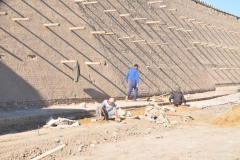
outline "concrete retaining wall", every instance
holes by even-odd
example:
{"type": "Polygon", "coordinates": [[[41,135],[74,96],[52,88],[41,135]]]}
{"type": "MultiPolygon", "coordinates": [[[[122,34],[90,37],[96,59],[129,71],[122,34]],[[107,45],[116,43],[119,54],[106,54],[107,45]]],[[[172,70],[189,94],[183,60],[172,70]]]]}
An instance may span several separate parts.
{"type": "Polygon", "coordinates": [[[215,90],[215,84],[240,84],[240,70],[213,70],[213,68],[240,68],[239,57],[240,50],[234,50],[203,46],[190,43],[196,41],[207,42],[218,45],[240,48],[239,44],[240,40],[239,27],[240,22],[236,17],[227,15],[190,0],[168,0],[163,3],[155,3],[150,5],[144,0],[107,0],[91,5],[84,5],[80,2],[76,3],[72,1],[62,0],[43,0],[39,1],[31,0],[22,1],[0,0],[0,12],[7,12],[7,15],[0,15],[1,25],[0,38],[0,105],[14,105],[30,103],[35,104],[40,101],[56,101],[75,100],[79,101],[111,97],[124,97],[126,89],[125,75],[129,67],[136,63],[140,65],[140,79],[139,96],[145,96],[170,92],[178,85],[187,93],[215,90]],[[79,82],[73,82],[73,63],[62,64],[60,60],[76,60],[80,63],[81,76],[79,82]],[[103,31],[116,33],[114,35],[92,35],[90,31],[103,31]],[[59,27],[43,27],[44,23],[60,23],[59,27]],[[14,21],[10,18],[18,18],[21,17],[29,17],[30,21],[14,21]],[[69,31],[69,27],[86,27],[86,30],[69,31]],[[86,66],[84,62],[101,62],[101,65],[86,66]],[[149,44],[149,42],[167,43],[171,42],[171,45],[161,45],[149,44]],[[160,24],[146,24],[145,21],[160,21],[160,24]],[[118,37],[134,36],[130,39],[118,40],[118,37]],[[116,9],[115,12],[104,13],[103,10],[116,9]],[[184,32],[176,29],[183,28],[194,32],[184,32]],[[147,18],[147,20],[134,21],[133,18],[147,18]],[[146,42],[133,43],[132,40],[146,40],[146,42]],[[196,22],[204,22],[212,25],[206,26],[196,22]],[[218,29],[210,26],[222,27],[229,30],[218,29]],[[125,17],[120,17],[119,14],[131,14],[125,17]],[[169,30],[168,26],[178,26],[169,30]],[[190,47],[197,47],[194,49],[186,50],[190,47]],[[162,4],[168,6],[161,9],[162,4]],[[177,9],[177,11],[169,11],[169,9],[177,9]],[[184,15],[187,19],[179,18],[184,15]],[[196,21],[189,21],[189,19],[196,19],[196,21]]]}

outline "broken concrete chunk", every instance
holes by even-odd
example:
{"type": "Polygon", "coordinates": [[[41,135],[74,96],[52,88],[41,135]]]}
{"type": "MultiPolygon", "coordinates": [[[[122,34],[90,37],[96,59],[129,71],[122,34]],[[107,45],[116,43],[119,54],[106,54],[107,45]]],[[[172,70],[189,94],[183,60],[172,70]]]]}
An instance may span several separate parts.
{"type": "Polygon", "coordinates": [[[172,107],[169,107],[163,106],[163,110],[174,112],[176,112],[176,109],[172,107]]]}
{"type": "Polygon", "coordinates": [[[149,111],[153,109],[153,107],[148,107],[147,106],[146,111],[149,111]]]}
{"type": "Polygon", "coordinates": [[[165,127],[168,127],[168,124],[167,123],[163,123],[164,128],[165,127]]]}
{"type": "Polygon", "coordinates": [[[77,121],[75,122],[70,126],[77,126],[82,125],[77,121]]]}
{"type": "Polygon", "coordinates": [[[146,116],[141,115],[137,117],[141,118],[139,119],[144,119],[145,117],[146,116]]]}
{"type": "Polygon", "coordinates": [[[139,116],[132,116],[134,117],[129,117],[132,119],[140,119],[139,116]]]}
{"type": "Polygon", "coordinates": [[[62,118],[58,117],[58,119],[54,119],[51,117],[47,120],[46,124],[50,126],[66,125],[77,126],[81,125],[80,124],[79,122],[75,120],[71,120],[66,118],[62,118]]]}
{"type": "Polygon", "coordinates": [[[86,108],[86,103],[84,102],[79,104],[79,108],[86,108]]]}
{"type": "Polygon", "coordinates": [[[121,116],[125,116],[126,112],[127,111],[120,108],[118,110],[118,115],[121,116]]]}
{"type": "Polygon", "coordinates": [[[165,122],[165,117],[161,114],[160,114],[157,119],[158,120],[162,122],[165,122]]]}
{"type": "Polygon", "coordinates": [[[59,143],[60,141],[60,139],[56,139],[53,141],[59,143]]]}
{"type": "Polygon", "coordinates": [[[157,135],[156,137],[157,139],[161,139],[164,138],[160,135],[157,135]]]}
{"type": "Polygon", "coordinates": [[[160,121],[156,121],[156,124],[162,124],[164,123],[160,121]]]}
{"type": "Polygon", "coordinates": [[[127,117],[132,117],[132,116],[131,112],[127,111],[126,114],[127,117]]]}
{"type": "Polygon", "coordinates": [[[155,108],[151,110],[151,113],[157,113],[159,110],[155,108]]]}

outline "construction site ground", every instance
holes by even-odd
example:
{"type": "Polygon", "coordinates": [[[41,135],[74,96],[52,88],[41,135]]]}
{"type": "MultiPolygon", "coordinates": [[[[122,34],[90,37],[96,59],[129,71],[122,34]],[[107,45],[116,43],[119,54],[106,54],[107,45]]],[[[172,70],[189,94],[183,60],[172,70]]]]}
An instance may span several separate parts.
{"type": "MultiPolygon", "coordinates": [[[[210,160],[214,159],[223,160],[240,160],[240,106],[240,100],[235,103],[231,103],[203,108],[181,106],[176,108],[176,112],[165,112],[164,114],[171,122],[167,127],[159,123],[152,122],[145,118],[141,119],[134,119],[128,118],[122,119],[122,123],[117,123],[113,120],[100,122],[90,122],[97,117],[92,114],[86,117],[82,116],[78,119],[81,125],[74,127],[49,127],[41,125],[36,129],[27,130],[28,126],[22,126],[25,130],[23,131],[11,129],[2,132],[0,138],[0,160],[27,159],[31,159],[40,155],[60,145],[66,144],[66,147],[47,156],[43,159],[48,160],[52,159],[59,160],[77,160],[82,159],[86,160],[99,159],[115,159],[119,160],[126,159],[169,159],[176,160],[189,159],[210,160]],[[185,117],[191,117],[186,120],[185,117]]],[[[139,116],[144,114],[147,105],[152,102],[141,101],[139,102],[115,102],[133,114],[139,116]]],[[[235,94],[238,86],[233,87],[222,87],[213,92],[201,93],[190,95],[190,97],[198,97],[200,102],[202,97],[224,94],[235,94]]],[[[87,104],[87,108],[81,110],[86,110],[93,111],[95,104],[87,104]]],[[[69,111],[65,116],[72,116],[69,111]]],[[[39,117],[35,114],[37,118],[42,118],[45,116],[39,117]]],[[[163,101],[167,101],[166,97],[163,101]]]]}

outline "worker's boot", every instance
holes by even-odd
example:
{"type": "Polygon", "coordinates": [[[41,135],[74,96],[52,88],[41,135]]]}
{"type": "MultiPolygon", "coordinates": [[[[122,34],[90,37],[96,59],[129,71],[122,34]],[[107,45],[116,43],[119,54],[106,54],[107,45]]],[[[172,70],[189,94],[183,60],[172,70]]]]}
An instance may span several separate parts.
{"type": "Polygon", "coordinates": [[[125,99],[127,102],[129,99],[129,97],[127,95],[125,99]]]}

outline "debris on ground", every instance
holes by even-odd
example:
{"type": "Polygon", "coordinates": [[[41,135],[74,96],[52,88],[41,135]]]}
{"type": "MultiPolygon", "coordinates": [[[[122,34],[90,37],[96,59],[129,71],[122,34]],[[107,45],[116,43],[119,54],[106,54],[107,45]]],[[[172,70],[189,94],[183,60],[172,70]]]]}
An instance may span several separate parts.
{"type": "Polygon", "coordinates": [[[72,119],[58,117],[58,119],[54,119],[51,117],[47,120],[46,125],[53,127],[60,126],[78,126],[81,124],[76,120],[70,120],[72,119]]]}
{"type": "Polygon", "coordinates": [[[79,108],[86,108],[86,103],[84,102],[79,104],[79,108]]]}
{"type": "Polygon", "coordinates": [[[163,124],[163,126],[167,127],[169,123],[169,120],[161,113],[164,113],[166,111],[166,107],[162,107],[157,105],[155,106],[147,106],[144,115],[151,123],[159,123],[163,124]]]}
{"type": "Polygon", "coordinates": [[[66,148],[66,144],[64,144],[62,145],[57,147],[42,154],[32,159],[33,160],[39,160],[57,151],[64,148],[65,146],[66,148]]]}
{"type": "Polygon", "coordinates": [[[165,102],[160,98],[162,97],[157,96],[153,96],[152,99],[153,102],[165,102]]]}
{"type": "Polygon", "coordinates": [[[118,115],[121,116],[125,116],[126,114],[126,110],[119,108],[118,111],[118,115]]]}

